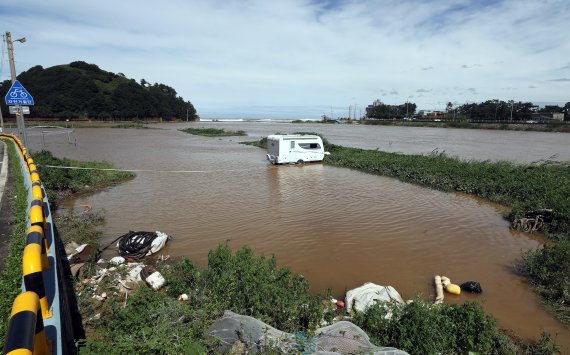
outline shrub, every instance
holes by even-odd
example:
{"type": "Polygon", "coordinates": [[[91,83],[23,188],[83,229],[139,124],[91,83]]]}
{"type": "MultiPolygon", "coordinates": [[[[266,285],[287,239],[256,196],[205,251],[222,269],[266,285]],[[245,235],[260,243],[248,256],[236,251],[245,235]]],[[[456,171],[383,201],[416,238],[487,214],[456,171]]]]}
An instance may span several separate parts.
{"type": "Polygon", "coordinates": [[[493,318],[485,314],[481,306],[473,302],[466,302],[462,305],[453,305],[443,304],[434,306],[417,297],[413,302],[401,307],[395,306],[385,308],[380,305],[376,305],[369,308],[364,312],[358,312],[353,319],[354,323],[361,327],[371,337],[371,341],[380,346],[392,346],[412,353],[423,354],[455,354],[473,352],[488,354],[497,353],[515,353],[514,349],[508,338],[499,331],[493,318]],[[388,312],[392,313],[391,319],[386,318],[388,312]]]}

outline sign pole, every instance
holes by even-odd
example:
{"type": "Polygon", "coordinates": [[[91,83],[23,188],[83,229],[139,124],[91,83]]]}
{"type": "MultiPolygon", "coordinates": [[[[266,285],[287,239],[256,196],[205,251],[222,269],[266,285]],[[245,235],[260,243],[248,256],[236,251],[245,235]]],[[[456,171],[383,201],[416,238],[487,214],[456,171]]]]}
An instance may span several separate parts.
{"type": "MultiPolygon", "coordinates": [[[[24,146],[29,150],[27,139],[27,135],[23,115],[20,106],[16,104],[16,119],[18,127],[19,135],[23,140],[24,146]]],[[[14,58],[13,51],[13,43],[11,39],[11,35],[10,32],[6,32],[5,35],[7,46],[9,59],[12,85],[16,80],[16,74],[14,58]]]]}

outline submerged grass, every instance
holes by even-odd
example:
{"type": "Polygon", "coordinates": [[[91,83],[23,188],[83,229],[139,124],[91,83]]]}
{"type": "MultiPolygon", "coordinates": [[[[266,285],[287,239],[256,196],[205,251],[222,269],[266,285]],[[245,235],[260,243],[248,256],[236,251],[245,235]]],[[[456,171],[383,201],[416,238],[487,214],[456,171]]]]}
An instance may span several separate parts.
{"type": "Polygon", "coordinates": [[[48,198],[51,204],[57,205],[58,201],[73,194],[91,191],[113,185],[134,178],[135,174],[128,172],[117,170],[100,170],[103,169],[113,169],[112,165],[106,162],[85,162],[73,160],[65,158],[61,159],[53,156],[51,152],[43,150],[32,154],[34,161],[38,167],[38,171],[48,195],[48,198]],[[77,169],[53,168],[46,166],[48,165],[66,167],[70,167],[89,168],[85,170],[77,169]]]}
{"type": "Polygon", "coordinates": [[[247,136],[246,132],[242,130],[234,131],[226,131],[225,129],[207,128],[187,128],[185,129],[180,129],[180,131],[191,134],[212,137],[236,136],[247,136]]]}

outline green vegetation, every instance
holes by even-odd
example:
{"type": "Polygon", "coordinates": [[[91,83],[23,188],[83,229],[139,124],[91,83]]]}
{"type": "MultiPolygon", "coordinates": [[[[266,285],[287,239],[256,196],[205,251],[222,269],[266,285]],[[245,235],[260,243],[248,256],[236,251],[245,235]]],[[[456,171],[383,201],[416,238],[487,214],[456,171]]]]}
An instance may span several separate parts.
{"type": "Polygon", "coordinates": [[[538,342],[529,344],[520,341],[515,345],[504,332],[499,330],[494,319],[490,316],[485,314],[481,306],[477,303],[468,301],[461,305],[451,304],[443,304],[435,306],[417,297],[413,302],[400,307],[396,306],[385,307],[378,305],[370,307],[364,312],[358,312],[353,319],[354,323],[361,327],[370,337],[372,342],[380,346],[389,346],[398,348],[414,354],[465,354],[473,352],[483,354],[554,354],[560,350],[547,333],[543,333],[538,342]]]}
{"type": "MultiPolygon", "coordinates": [[[[19,74],[17,79],[22,82],[35,99],[36,104],[31,111],[30,117],[67,119],[90,118],[102,120],[115,119],[141,119],[145,118],[184,119],[188,118],[194,120],[198,117],[192,104],[180,97],[174,89],[166,85],[157,83],[151,84],[142,78],[139,84],[133,79],[129,79],[120,73],[116,74],[102,70],[97,65],[78,61],[65,65],[59,65],[44,69],[41,65],[35,66],[19,74]]],[[[0,88],[0,95],[4,96],[10,87],[9,81],[5,81],[0,88]]],[[[8,117],[8,109],[4,105],[3,110],[4,117],[8,117]]]]}
{"type": "Polygon", "coordinates": [[[35,163],[47,193],[50,203],[56,205],[58,201],[74,193],[78,193],[96,190],[105,187],[131,179],[135,177],[134,173],[117,170],[114,170],[112,165],[106,162],[85,162],[77,161],[65,158],[62,159],[54,157],[50,151],[40,151],[32,154],[35,163]],[[86,169],[74,169],[54,168],[44,167],[47,165],[69,167],[77,167],[86,169]],[[97,170],[99,169],[110,169],[108,170],[97,170]]]}
{"type": "Polygon", "coordinates": [[[110,126],[110,128],[129,128],[144,129],[148,129],[148,127],[146,127],[141,123],[126,123],[122,124],[118,124],[110,126]]]}
{"type": "Polygon", "coordinates": [[[14,145],[11,140],[5,140],[7,143],[9,158],[9,166],[10,172],[14,178],[14,189],[12,194],[8,195],[10,191],[6,190],[6,195],[2,198],[9,198],[15,213],[11,222],[13,226],[13,232],[4,242],[10,243],[9,250],[5,260],[4,270],[0,273],[0,307],[0,339],[4,340],[6,336],[8,322],[12,307],[13,301],[21,291],[22,273],[22,259],[25,242],[27,210],[27,198],[28,194],[24,184],[20,163],[20,159],[14,145]]]}
{"type": "Polygon", "coordinates": [[[538,293],[542,296],[546,304],[557,316],[561,321],[570,326],[570,282],[570,241],[567,236],[568,235],[550,236],[555,241],[546,244],[541,248],[525,252],[519,265],[519,270],[530,279],[538,293]]]}
{"type": "MultiPolygon", "coordinates": [[[[217,341],[208,334],[208,327],[227,310],[257,318],[279,329],[290,332],[314,330],[325,314],[322,300],[330,298],[328,294],[312,295],[309,291],[309,282],[300,275],[293,274],[286,268],[278,268],[274,257],[266,258],[254,255],[251,249],[243,248],[233,253],[227,244],[210,251],[206,267],[199,268],[189,260],[182,260],[170,265],[163,266],[161,271],[167,280],[164,292],[153,291],[143,286],[129,296],[124,308],[124,297],[110,298],[95,311],[101,314],[99,319],[89,321],[93,336],[83,344],[85,353],[153,352],[178,354],[193,351],[203,352],[205,348],[214,353],[217,341]],[[175,299],[182,293],[188,294],[189,300],[181,303],[175,299]]],[[[83,290],[91,286],[80,284],[78,289],[83,307],[92,298],[83,290]]],[[[108,282],[109,294],[113,291],[113,283],[108,282]]]]}
{"type": "Polygon", "coordinates": [[[471,351],[483,354],[504,354],[515,353],[515,349],[507,337],[497,329],[495,320],[490,316],[485,314],[481,306],[473,302],[466,302],[462,305],[444,304],[434,306],[417,297],[413,302],[402,307],[384,307],[379,305],[368,308],[364,313],[358,312],[352,321],[362,328],[371,338],[372,342],[379,345],[396,347],[411,353],[424,354],[466,354],[471,351]],[[393,315],[388,318],[388,311],[393,315]]]}
{"type": "Polygon", "coordinates": [[[191,134],[212,137],[237,136],[247,136],[246,132],[242,130],[234,131],[225,131],[224,129],[206,128],[187,128],[185,129],[180,129],[180,131],[191,134]]]}

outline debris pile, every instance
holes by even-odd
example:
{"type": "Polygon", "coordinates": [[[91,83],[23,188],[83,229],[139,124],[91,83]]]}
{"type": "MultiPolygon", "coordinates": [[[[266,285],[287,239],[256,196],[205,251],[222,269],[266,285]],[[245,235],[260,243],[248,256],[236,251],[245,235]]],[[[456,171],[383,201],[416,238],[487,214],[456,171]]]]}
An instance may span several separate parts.
{"type": "MultiPolygon", "coordinates": [[[[102,250],[107,248],[116,242],[120,256],[116,256],[107,261],[99,258],[102,251],[86,244],[78,245],[72,242],[65,247],[70,265],[72,274],[78,281],[78,296],[91,298],[95,303],[105,301],[109,296],[124,297],[125,307],[128,298],[129,292],[144,284],[157,291],[165,285],[165,279],[153,265],[143,263],[142,259],[161,250],[171,238],[163,232],[130,232],[118,238],[102,250]],[[96,263],[87,263],[96,259],[96,263]]],[[[170,257],[162,255],[158,258],[153,258],[150,263],[163,262],[170,257]]]]}
{"type": "Polygon", "coordinates": [[[511,224],[511,228],[513,229],[531,233],[540,229],[544,224],[548,224],[552,222],[553,212],[551,209],[540,209],[542,210],[530,211],[526,212],[523,218],[514,219],[511,224]]]}

